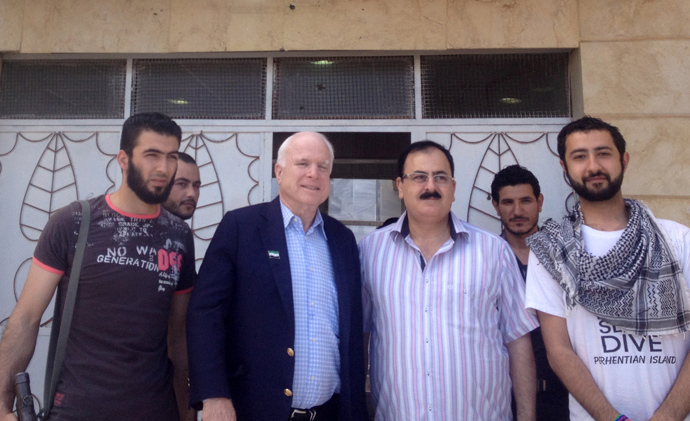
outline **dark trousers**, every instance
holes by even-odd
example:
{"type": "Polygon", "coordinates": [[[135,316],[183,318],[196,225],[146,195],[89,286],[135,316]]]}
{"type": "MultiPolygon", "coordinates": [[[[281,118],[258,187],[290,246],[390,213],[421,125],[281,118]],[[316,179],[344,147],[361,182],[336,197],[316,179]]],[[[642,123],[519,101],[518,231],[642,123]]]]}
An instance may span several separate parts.
{"type": "Polygon", "coordinates": [[[569,420],[569,396],[567,390],[563,390],[545,391],[537,393],[536,411],[537,415],[537,421],[564,420],[569,420]]]}
{"type": "MultiPolygon", "coordinates": [[[[569,420],[569,395],[567,389],[563,386],[550,390],[538,391],[536,401],[536,421],[569,420]]],[[[511,400],[511,406],[513,414],[513,420],[517,421],[517,414],[514,396],[511,400]]]]}

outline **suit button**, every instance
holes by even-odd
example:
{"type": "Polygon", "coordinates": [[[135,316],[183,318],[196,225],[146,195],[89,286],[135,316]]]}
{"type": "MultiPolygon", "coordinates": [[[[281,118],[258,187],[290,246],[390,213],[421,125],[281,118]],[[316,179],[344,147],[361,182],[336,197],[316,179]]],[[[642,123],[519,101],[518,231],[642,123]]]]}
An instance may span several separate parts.
{"type": "Polygon", "coordinates": [[[284,393],[287,397],[291,397],[292,395],[292,391],[290,389],[286,389],[285,388],[284,393]]]}
{"type": "Polygon", "coordinates": [[[291,348],[287,348],[287,353],[290,357],[294,357],[295,354],[293,349],[291,348]]]}

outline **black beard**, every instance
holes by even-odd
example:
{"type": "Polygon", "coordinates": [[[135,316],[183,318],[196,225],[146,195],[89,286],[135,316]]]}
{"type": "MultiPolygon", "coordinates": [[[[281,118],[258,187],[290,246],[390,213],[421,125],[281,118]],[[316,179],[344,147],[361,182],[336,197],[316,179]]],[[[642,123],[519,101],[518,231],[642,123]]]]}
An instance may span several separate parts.
{"type": "Polygon", "coordinates": [[[604,176],[609,183],[605,189],[598,191],[589,190],[584,183],[581,184],[574,181],[568,172],[567,176],[573,189],[578,195],[579,197],[591,202],[597,202],[609,200],[615,196],[620,191],[623,180],[623,172],[621,172],[619,176],[611,181],[610,175],[599,173],[589,177],[601,175],[604,176]]]}
{"type": "Polygon", "coordinates": [[[527,229],[523,232],[519,232],[511,230],[508,225],[503,224],[503,228],[507,231],[516,236],[520,236],[530,232],[531,231],[537,226],[537,223],[534,224],[534,225],[527,229]]]}
{"type": "Polygon", "coordinates": [[[181,204],[180,206],[176,206],[173,204],[171,204],[166,203],[162,206],[165,208],[171,213],[179,218],[183,220],[187,220],[191,219],[193,215],[196,208],[196,204],[195,203],[195,207],[190,214],[186,215],[181,213],[180,210],[181,204]]]}
{"type": "Polygon", "coordinates": [[[171,177],[170,183],[164,188],[156,187],[155,191],[151,191],[147,188],[146,183],[141,174],[141,172],[133,163],[131,159],[127,171],[127,184],[129,187],[144,203],[152,205],[160,204],[166,201],[174,184],[175,176],[171,177]]]}

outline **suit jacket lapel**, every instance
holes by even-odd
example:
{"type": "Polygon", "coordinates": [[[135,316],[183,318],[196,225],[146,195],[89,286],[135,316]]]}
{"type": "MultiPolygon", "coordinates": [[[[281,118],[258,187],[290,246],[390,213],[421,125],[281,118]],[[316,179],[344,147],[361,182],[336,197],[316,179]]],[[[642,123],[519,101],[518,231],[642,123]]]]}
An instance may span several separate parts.
{"type": "Polygon", "coordinates": [[[280,199],[276,198],[263,210],[262,215],[266,222],[259,228],[261,235],[264,248],[269,255],[270,266],[276,285],[278,291],[284,306],[290,325],[294,329],[294,307],[292,289],[291,276],[288,252],[282,215],[280,204],[280,199]]]}

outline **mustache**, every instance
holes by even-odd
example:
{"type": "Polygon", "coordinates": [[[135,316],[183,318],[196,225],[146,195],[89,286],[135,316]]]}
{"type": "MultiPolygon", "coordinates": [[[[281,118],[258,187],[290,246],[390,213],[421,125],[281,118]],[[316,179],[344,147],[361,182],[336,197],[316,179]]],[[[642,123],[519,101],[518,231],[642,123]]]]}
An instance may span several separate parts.
{"type": "Polygon", "coordinates": [[[588,181],[592,178],[597,177],[603,177],[608,181],[609,181],[610,183],[611,179],[609,175],[602,172],[596,172],[598,173],[587,175],[589,176],[585,177],[583,181],[588,181]]]}
{"type": "Polygon", "coordinates": [[[431,192],[425,192],[420,195],[420,199],[427,199],[434,198],[441,199],[442,197],[439,192],[435,191],[431,192]]]}
{"type": "Polygon", "coordinates": [[[528,218],[524,217],[514,217],[509,220],[510,222],[519,221],[528,221],[528,218]]]}

